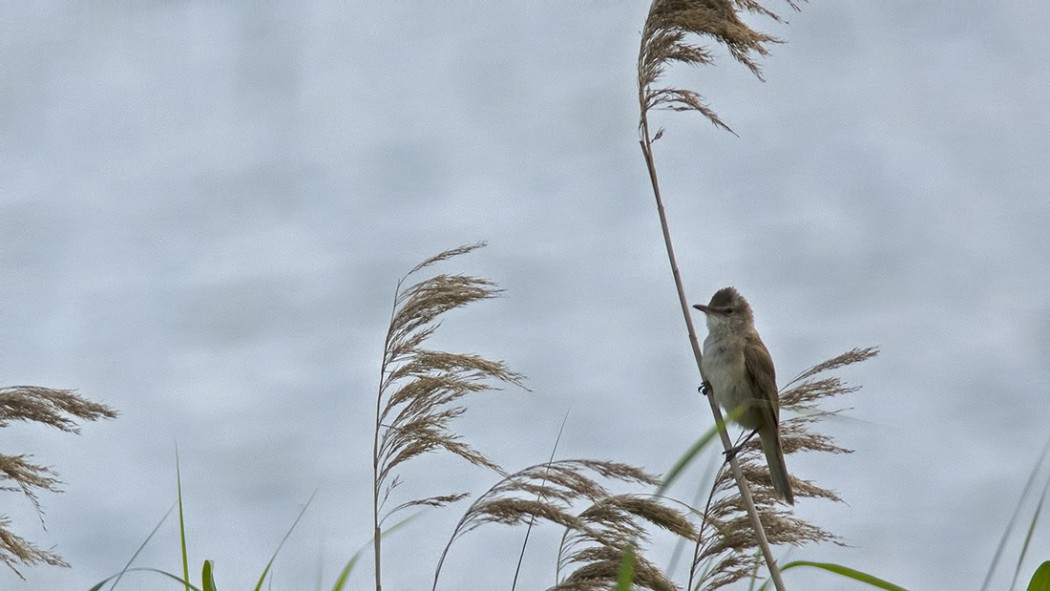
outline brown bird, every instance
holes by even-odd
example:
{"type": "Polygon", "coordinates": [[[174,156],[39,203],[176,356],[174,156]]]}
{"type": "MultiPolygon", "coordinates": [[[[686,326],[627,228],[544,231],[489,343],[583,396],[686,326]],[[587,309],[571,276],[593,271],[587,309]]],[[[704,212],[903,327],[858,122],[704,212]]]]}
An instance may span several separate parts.
{"type": "Polygon", "coordinates": [[[717,401],[729,413],[740,412],[735,421],[759,435],[769,469],[774,490],[782,500],[793,505],[794,501],[790,480],[786,467],[779,432],[779,402],[773,361],[755,328],[753,314],[748,302],[731,286],[715,292],[709,304],[693,306],[705,314],[709,333],[704,342],[701,367],[717,401]]]}

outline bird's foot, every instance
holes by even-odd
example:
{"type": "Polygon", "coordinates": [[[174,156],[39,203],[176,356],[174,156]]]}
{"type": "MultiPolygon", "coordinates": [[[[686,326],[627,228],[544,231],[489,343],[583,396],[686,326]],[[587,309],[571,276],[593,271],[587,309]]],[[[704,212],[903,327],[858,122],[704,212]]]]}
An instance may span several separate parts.
{"type": "Polygon", "coordinates": [[[749,434],[740,444],[730,448],[724,452],[726,458],[725,462],[731,462],[736,456],[750,441],[758,432],[757,428],[749,434]]]}

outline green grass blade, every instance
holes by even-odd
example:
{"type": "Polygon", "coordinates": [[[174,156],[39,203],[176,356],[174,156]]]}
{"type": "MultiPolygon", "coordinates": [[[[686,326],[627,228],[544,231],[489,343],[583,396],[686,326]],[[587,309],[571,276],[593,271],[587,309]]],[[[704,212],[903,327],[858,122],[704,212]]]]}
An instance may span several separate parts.
{"type": "Polygon", "coordinates": [[[634,553],[634,543],[627,545],[624,549],[624,553],[621,562],[616,585],[613,591],[631,591],[634,579],[635,564],[634,553]]]}
{"type": "Polygon", "coordinates": [[[987,591],[991,580],[997,566],[1000,560],[1006,544],[1019,516],[1024,501],[1028,496],[1035,481],[1039,468],[1043,465],[1050,450],[1050,439],[1045,446],[1023,489],[1022,494],[1008,523],[1002,535],[981,587],[980,591],[987,591]]]}
{"type": "MultiPolygon", "coordinates": [[[[191,591],[203,591],[182,578],[170,573],[151,567],[134,567],[126,569],[126,572],[151,572],[159,574],[169,578],[184,586],[191,591]]],[[[119,575],[113,575],[91,587],[88,591],[100,591],[105,584],[119,575]]]]}
{"type": "Polygon", "coordinates": [[[202,585],[204,591],[217,591],[217,589],[213,576],[212,560],[205,560],[202,569],[202,585]]]}
{"type": "Polygon", "coordinates": [[[357,550],[342,570],[333,587],[333,591],[342,591],[350,574],[363,553],[367,548],[369,546],[365,546],[357,550]]]}
{"type": "Polygon", "coordinates": [[[847,567],[831,563],[823,563],[807,561],[794,561],[781,566],[781,571],[786,571],[792,568],[799,567],[809,567],[821,569],[860,582],[868,584],[874,587],[888,591],[907,591],[906,589],[870,574],[847,567]]]}
{"type": "Polygon", "coordinates": [[[305,513],[317,494],[316,489],[302,509],[270,558],[255,587],[255,591],[259,591],[263,584],[277,555],[305,513]]]}
{"type": "Polygon", "coordinates": [[[191,591],[203,591],[203,590],[193,585],[186,579],[181,578],[173,574],[153,568],[145,568],[140,570],[155,572],[185,585],[185,588],[191,591]]]}
{"type": "Polygon", "coordinates": [[[176,444],[177,495],[177,501],[179,513],[179,523],[181,550],[183,570],[183,580],[186,591],[190,589],[188,561],[185,530],[183,506],[181,488],[181,474],[178,447],[176,444]]]}
{"type": "Polygon", "coordinates": [[[112,578],[113,582],[109,591],[113,591],[125,573],[129,570],[136,559],[169,516],[172,511],[175,507],[175,503],[173,503],[165,514],[142,543],[119,573],[92,587],[89,591],[100,591],[103,585],[112,578]]]}
{"type": "Polygon", "coordinates": [[[1014,589],[1032,538],[1035,531],[1048,490],[1050,487],[1050,479],[1048,479],[1038,502],[1032,518],[1030,522],[1022,548],[1016,564],[1015,571],[1009,589],[1014,589]]]}
{"type": "Polygon", "coordinates": [[[657,489],[656,496],[663,496],[666,491],[673,482],[708,444],[717,437],[718,431],[717,426],[712,426],[692,445],[672,467],[664,478],[659,488],[657,489]]]}
{"type": "MultiPolygon", "coordinates": [[[[374,540],[374,538],[357,550],[342,570],[333,587],[333,591],[342,591],[350,574],[363,553],[371,547],[374,540]]],[[[385,534],[390,535],[418,517],[421,513],[415,513],[397,523],[386,530],[385,534]]]]}
{"type": "Polygon", "coordinates": [[[1039,566],[1033,576],[1027,588],[1027,591],[1050,591],[1050,561],[1046,561],[1039,566]]]}

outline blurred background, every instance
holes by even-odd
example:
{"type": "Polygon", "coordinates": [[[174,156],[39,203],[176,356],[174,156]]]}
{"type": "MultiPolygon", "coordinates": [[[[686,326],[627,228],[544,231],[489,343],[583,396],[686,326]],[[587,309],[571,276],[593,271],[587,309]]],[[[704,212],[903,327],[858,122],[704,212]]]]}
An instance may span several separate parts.
{"type": "MultiPolygon", "coordinates": [[[[192,572],[214,559],[220,589],[249,588],[311,494],[318,494],[273,565],[273,589],[331,588],[340,567],[371,538],[371,437],[381,349],[397,280],[420,260],[453,246],[487,240],[490,246],[439,269],[487,276],[507,290],[505,296],[449,315],[433,346],[499,358],[527,376],[531,393],[512,389],[475,397],[457,429],[508,470],[545,461],[567,414],[558,456],[615,459],[664,472],[712,421],[686,338],[638,143],[635,65],[646,2],[430,3],[7,3],[0,10],[0,133],[0,384],[73,388],[122,412],[118,420],[87,424],[79,437],[20,423],[0,431],[0,448],[56,468],[66,493],[43,496],[46,531],[28,502],[11,492],[1,498],[16,532],[63,555],[74,567],[24,569],[26,581],[0,569],[0,589],[82,590],[119,571],[176,499],[176,445],[179,449],[192,572]]],[[[695,303],[732,284],[748,297],[783,382],[816,363],[856,346],[879,345],[880,357],[838,373],[862,390],[839,402],[851,410],[823,426],[854,455],[788,457],[792,473],[838,491],[848,504],[801,500],[796,512],[839,535],[847,545],[783,549],[783,558],[841,562],[912,588],[977,589],[1047,437],[1050,414],[1050,50],[1044,38],[1050,3],[812,2],[800,14],[775,4],[790,26],[756,19],[756,27],[789,40],[764,61],[764,84],[716,48],[717,67],[673,70],[667,80],[699,90],[739,137],[718,130],[695,114],[656,113],[652,124],[667,128],[655,151],[686,289],[695,303]]],[[[438,555],[465,505],[426,513],[386,541],[385,589],[428,589],[438,555]]],[[[452,546],[441,589],[508,589],[524,530],[490,526],[452,546]]],[[[405,497],[487,489],[495,475],[447,458],[426,455],[405,470],[405,497]]],[[[554,583],[554,549],[561,532],[549,525],[535,532],[518,589],[541,589],[554,583]]],[[[177,519],[168,518],[135,563],[180,573],[177,519]]],[[[789,587],[857,589],[829,576],[797,571],[786,574],[789,587]]],[[[718,459],[712,452],[673,492],[690,501],[718,459]]],[[[1050,531],[1036,531],[1023,574],[1050,555],[1050,531]]],[[[125,578],[125,589],[175,587],[155,574],[125,578]]],[[[350,578],[354,589],[372,584],[368,557],[350,578]]],[[[1004,565],[1011,570],[1022,535],[1014,535],[1004,565]]]]}

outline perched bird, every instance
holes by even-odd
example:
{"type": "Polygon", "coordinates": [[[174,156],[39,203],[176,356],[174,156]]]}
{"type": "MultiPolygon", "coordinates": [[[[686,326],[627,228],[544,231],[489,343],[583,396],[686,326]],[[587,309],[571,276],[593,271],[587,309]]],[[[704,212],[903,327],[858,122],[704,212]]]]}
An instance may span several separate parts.
{"type": "Polygon", "coordinates": [[[794,504],[793,492],[785,463],[779,432],[779,402],[773,361],[754,326],[753,313],[747,301],[731,286],[715,292],[709,304],[693,306],[705,314],[709,334],[704,342],[701,367],[717,401],[728,413],[738,412],[736,421],[759,435],[776,495],[789,504],[794,504]]]}

